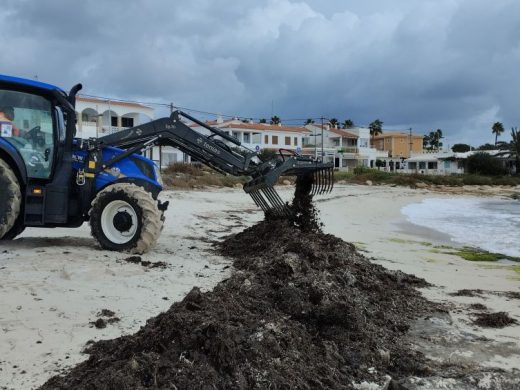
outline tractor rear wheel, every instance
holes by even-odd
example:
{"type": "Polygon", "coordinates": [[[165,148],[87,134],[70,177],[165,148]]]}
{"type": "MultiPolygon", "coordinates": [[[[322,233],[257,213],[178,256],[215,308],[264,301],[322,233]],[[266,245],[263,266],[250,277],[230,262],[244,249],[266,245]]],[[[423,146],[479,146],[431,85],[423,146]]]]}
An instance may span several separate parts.
{"type": "Polygon", "coordinates": [[[90,222],[92,235],[104,249],[141,254],[146,252],[154,246],[161,232],[163,224],[162,212],[158,209],[158,202],[153,199],[152,195],[143,188],[130,183],[118,183],[108,187],[100,192],[93,201],[90,213],[90,222]]]}
{"type": "Polygon", "coordinates": [[[19,231],[15,227],[20,214],[22,199],[20,187],[17,177],[13,171],[6,162],[0,159],[0,239],[12,239],[16,235],[11,234],[13,230],[19,231]]]}

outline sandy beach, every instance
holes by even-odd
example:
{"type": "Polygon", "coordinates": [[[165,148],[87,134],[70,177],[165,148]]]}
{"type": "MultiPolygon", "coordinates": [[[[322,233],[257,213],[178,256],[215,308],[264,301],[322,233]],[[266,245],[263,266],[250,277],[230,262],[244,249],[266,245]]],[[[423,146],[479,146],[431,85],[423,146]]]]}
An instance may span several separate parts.
{"type": "MultiPolygon", "coordinates": [[[[180,300],[194,285],[209,290],[231,272],[229,259],[215,255],[211,248],[213,241],[251,225],[263,217],[250,198],[240,190],[213,189],[205,191],[166,191],[162,196],[171,202],[164,231],[154,251],[141,257],[143,261],[166,263],[166,267],[151,267],[125,261],[128,255],[99,250],[90,236],[88,226],[73,230],[29,229],[16,241],[0,244],[0,389],[30,389],[42,384],[51,376],[87,358],[81,351],[89,340],[108,339],[135,332],[151,317],[167,309],[173,301],[180,300]],[[113,311],[120,320],[100,330],[92,325],[103,308],[113,311]]],[[[409,334],[414,345],[433,359],[477,363],[485,366],[511,369],[520,366],[520,325],[496,330],[473,326],[471,303],[482,303],[492,311],[505,311],[520,322],[520,301],[497,293],[501,291],[520,292],[520,276],[510,264],[475,263],[438,251],[435,247],[455,245],[447,235],[410,224],[400,212],[404,206],[434,197],[468,196],[463,194],[448,194],[424,189],[416,190],[400,187],[339,185],[332,193],[317,200],[324,231],[355,244],[367,257],[389,269],[397,269],[422,277],[435,286],[421,290],[427,298],[450,304],[450,316],[422,320],[409,334]],[[476,288],[492,292],[473,297],[456,297],[449,295],[458,290],[476,288]]],[[[292,187],[282,187],[279,192],[287,199],[292,195],[292,187]]]]}

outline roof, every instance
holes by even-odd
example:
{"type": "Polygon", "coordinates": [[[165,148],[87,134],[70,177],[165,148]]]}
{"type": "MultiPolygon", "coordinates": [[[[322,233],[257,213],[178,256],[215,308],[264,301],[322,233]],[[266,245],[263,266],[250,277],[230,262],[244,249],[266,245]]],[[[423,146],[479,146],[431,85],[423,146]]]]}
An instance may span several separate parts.
{"type": "Polygon", "coordinates": [[[290,126],[282,126],[266,124],[248,123],[239,123],[235,124],[228,124],[220,128],[241,129],[249,130],[266,131],[293,132],[300,133],[310,133],[310,131],[304,127],[290,126]]]}
{"type": "Polygon", "coordinates": [[[331,128],[332,129],[327,130],[333,133],[341,136],[344,138],[353,138],[355,139],[359,138],[358,136],[354,134],[343,129],[339,129],[331,128]]]}
{"type": "Polygon", "coordinates": [[[3,75],[0,74],[0,81],[1,81],[20,84],[32,87],[48,90],[60,90],[62,89],[58,87],[50,84],[40,82],[36,80],[27,79],[16,77],[11,76],[3,75]]]}
{"type": "Polygon", "coordinates": [[[101,103],[106,104],[108,103],[112,105],[120,106],[135,107],[147,109],[152,109],[152,108],[139,103],[127,102],[118,100],[100,99],[101,98],[86,97],[81,95],[77,95],[79,96],[75,99],[80,102],[101,103]]]}
{"type": "MultiPolygon", "coordinates": [[[[395,132],[384,132],[374,137],[374,139],[379,139],[387,137],[410,137],[410,134],[405,132],[393,131],[395,132]]],[[[422,135],[412,134],[412,138],[419,138],[421,139],[425,137],[422,135]]]]}

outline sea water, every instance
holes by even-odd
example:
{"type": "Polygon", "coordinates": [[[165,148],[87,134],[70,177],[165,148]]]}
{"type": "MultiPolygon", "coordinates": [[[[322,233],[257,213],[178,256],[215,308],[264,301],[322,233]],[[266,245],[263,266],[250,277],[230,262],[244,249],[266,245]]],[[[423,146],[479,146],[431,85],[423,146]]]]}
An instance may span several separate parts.
{"type": "Polygon", "coordinates": [[[465,245],[479,248],[487,251],[516,257],[520,257],[520,201],[476,198],[428,198],[419,203],[411,204],[402,208],[402,212],[412,224],[430,228],[449,235],[453,241],[465,245]]]}

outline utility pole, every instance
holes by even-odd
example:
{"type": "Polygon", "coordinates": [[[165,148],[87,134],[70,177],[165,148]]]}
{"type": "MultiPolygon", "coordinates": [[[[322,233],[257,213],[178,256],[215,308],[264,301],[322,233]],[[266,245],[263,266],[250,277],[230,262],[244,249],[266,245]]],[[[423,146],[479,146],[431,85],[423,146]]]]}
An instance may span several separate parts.
{"type": "Polygon", "coordinates": [[[410,158],[412,153],[413,147],[412,132],[412,128],[409,128],[409,155],[408,157],[410,158]]]}
{"type": "Polygon", "coordinates": [[[325,118],[321,117],[321,161],[324,161],[324,119],[325,118]]]}

